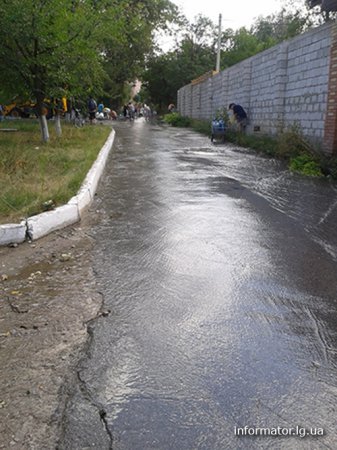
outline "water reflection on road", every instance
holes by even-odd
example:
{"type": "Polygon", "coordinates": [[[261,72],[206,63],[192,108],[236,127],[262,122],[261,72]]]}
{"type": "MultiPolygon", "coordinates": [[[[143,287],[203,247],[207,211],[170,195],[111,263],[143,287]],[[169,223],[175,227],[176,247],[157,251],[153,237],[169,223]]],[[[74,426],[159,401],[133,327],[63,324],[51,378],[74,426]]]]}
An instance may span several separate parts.
{"type": "MultiPolygon", "coordinates": [[[[92,396],[106,413],[106,425],[112,438],[112,448],[136,450],[153,449],[302,449],[335,448],[337,440],[335,407],[337,403],[337,269],[337,203],[336,188],[328,182],[292,175],[280,163],[228,145],[212,145],[207,138],[191,131],[168,128],[137,121],[133,124],[117,122],[115,147],[95,207],[103,212],[103,220],[91,231],[96,243],[95,260],[98,283],[111,314],[94,325],[92,341],[88,357],[82,364],[80,373],[92,396]],[[236,437],[234,427],[321,427],[326,431],[324,437],[236,437]]],[[[86,419],[82,417],[77,420],[85,429],[86,419]]],[[[67,442],[72,442],[72,431],[69,427],[67,442]]]]}

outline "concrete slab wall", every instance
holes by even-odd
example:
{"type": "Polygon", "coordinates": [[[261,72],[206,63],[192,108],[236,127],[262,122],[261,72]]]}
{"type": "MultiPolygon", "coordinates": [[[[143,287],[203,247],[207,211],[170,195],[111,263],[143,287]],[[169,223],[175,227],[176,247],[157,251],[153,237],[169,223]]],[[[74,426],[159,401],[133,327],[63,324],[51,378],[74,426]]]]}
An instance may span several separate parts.
{"type": "MultiPolygon", "coordinates": [[[[194,118],[210,120],[219,108],[228,108],[229,103],[234,102],[242,105],[247,111],[249,119],[248,133],[255,133],[276,134],[280,129],[297,124],[302,130],[305,135],[314,140],[323,143],[327,132],[325,125],[328,107],[328,94],[334,75],[337,86],[336,67],[331,68],[331,49],[337,25],[332,23],[311,30],[291,40],[282,43],[235,65],[198,84],[190,84],[181,88],[178,93],[178,109],[181,114],[194,118]]],[[[335,149],[326,147],[328,152],[332,153],[335,149]]],[[[331,124],[329,130],[331,135],[331,124]]]]}

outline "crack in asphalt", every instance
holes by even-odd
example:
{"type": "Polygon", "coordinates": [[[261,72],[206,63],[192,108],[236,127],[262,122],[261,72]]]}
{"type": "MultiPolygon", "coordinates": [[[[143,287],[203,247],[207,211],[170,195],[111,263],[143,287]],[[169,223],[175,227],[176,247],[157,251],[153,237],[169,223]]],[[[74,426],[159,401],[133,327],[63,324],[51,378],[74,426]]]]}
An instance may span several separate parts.
{"type": "Polygon", "coordinates": [[[107,415],[106,411],[103,409],[99,411],[101,419],[101,420],[109,437],[110,441],[110,443],[109,450],[111,450],[114,448],[112,447],[113,441],[113,436],[108,426],[107,415]]]}
{"type": "Polygon", "coordinates": [[[101,297],[102,300],[100,308],[96,316],[83,323],[87,330],[88,337],[81,352],[82,356],[76,366],[76,372],[72,381],[69,381],[67,398],[64,403],[63,413],[62,413],[60,438],[56,447],[56,450],[66,449],[65,448],[62,443],[64,440],[66,434],[67,412],[71,405],[76,392],[76,386],[78,387],[83,399],[98,412],[99,418],[108,437],[109,443],[109,450],[113,450],[113,435],[108,426],[107,413],[101,403],[96,400],[87,383],[81,376],[82,364],[86,359],[90,357],[90,351],[94,335],[95,322],[102,317],[107,317],[111,311],[104,308],[104,296],[102,292],[98,291],[97,292],[101,297]]]}

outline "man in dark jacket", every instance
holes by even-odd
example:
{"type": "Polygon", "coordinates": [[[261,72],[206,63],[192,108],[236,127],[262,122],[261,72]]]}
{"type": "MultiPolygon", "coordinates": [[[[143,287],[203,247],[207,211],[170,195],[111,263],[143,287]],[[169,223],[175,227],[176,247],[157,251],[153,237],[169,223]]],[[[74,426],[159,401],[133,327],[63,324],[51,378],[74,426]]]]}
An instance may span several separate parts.
{"type": "Polygon", "coordinates": [[[247,114],[241,105],[236,104],[232,102],[229,106],[229,110],[231,110],[235,119],[239,126],[240,131],[244,132],[247,125],[247,114]]]}
{"type": "Polygon", "coordinates": [[[97,108],[97,104],[93,97],[90,97],[88,101],[88,105],[89,119],[90,123],[93,124],[95,120],[97,108]]]}

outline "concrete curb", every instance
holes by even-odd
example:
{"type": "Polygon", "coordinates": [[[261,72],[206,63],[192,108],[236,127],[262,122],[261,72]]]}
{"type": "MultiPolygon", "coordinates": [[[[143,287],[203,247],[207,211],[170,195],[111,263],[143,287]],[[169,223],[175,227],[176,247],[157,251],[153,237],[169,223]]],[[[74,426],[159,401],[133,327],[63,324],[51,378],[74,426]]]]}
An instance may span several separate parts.
{"type": "Polygon", "coordinates": [[[8,224],[0,225],[0,245],[7,245],[13,243],[22,243],[26,239],[26,235],[27,227],[26,221],[23,221],[19,224],[8,224]]]}
{"type": "Polygon", "coordinates": [[[0,225],[0,245],[17,244],[24,242],[26,238],[31,240],[35,240],[57,230],[80,221],[93,199],[96,192],[99,181],[102,175],[111,149],[115,138],[115,130],[112,130],[106,142],[100,151],[98,156],[88,173],[81,187],[75,196],[71,198],[67,204],[59,207],[54,210],[45,212],[27,219],[19,224],[10,224],[0,225]]]}

